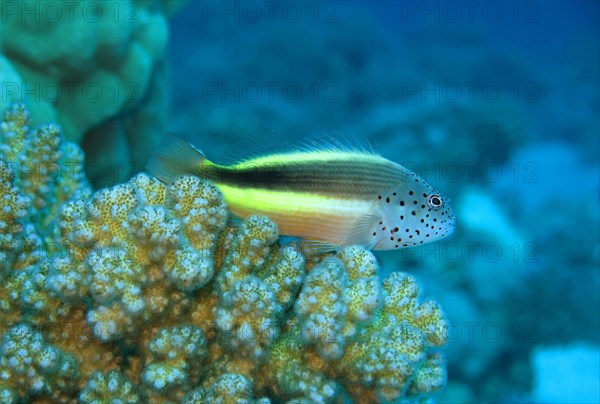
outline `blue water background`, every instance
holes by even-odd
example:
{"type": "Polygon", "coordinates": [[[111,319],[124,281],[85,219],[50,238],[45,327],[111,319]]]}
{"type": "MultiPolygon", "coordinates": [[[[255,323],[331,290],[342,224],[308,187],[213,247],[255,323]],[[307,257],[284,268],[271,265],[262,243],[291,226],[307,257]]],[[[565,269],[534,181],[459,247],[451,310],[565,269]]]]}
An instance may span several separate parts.
{"type": "Polygon", "coordinates": [[[412,167],[452,200],[459,226],[452,237],[421,249],[379,253],[383,278],[392,270],[408,271],[420,279],[425,295],[441,302],[449,318],[448,387],[437,399],[441,402],[489,401],[502,402],[598,402],[600,250],[599,102],[599,1],[481,2],[280,2],[270,22],[264,2],[197,2],[188,5],[173,18],[169,54],[173,99],[169,130],[190,139],[211,158],[224,162],[274,147],[282,149],[308,137],[365,139],[388,158],[412,167]],[[303,11],[297,23],[294,15],[281,13],[283,8],[303,11]],[[264,125],[277,134],[255,133],[258,125],[264,125]],[[474,5],[475,13],[469,19],[468,4],[474,5]],[[577,371],[575,379],[566,376],[577,371]]]}

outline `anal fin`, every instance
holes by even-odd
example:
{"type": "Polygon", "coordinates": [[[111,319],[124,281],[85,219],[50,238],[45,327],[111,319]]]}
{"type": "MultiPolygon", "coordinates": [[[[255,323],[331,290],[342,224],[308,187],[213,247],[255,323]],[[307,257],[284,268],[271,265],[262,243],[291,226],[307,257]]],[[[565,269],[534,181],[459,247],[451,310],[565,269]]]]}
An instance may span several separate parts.
{"type": "Polygon", "coordinates": [[[300,248],[304,255],[308,257],[316,255],[324,254],[338,251],[340,248],[340,246],[335,244],[319,240],[309,239],[301,239],[300,244],[300,248]]]}

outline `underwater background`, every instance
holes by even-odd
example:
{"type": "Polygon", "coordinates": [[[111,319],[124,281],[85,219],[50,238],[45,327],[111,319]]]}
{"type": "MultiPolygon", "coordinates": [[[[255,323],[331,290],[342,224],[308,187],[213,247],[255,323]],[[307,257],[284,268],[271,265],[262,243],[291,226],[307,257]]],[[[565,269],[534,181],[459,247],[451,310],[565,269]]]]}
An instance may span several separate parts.
{"type": "Polygon", "coordinates": [[[435,298],[445,310],[450,323],[447,349],[448,385],[437,399],[441,402],[600,402],[599,302],[599,202],[600,103],[599,94],[599,5],[590,1],[472,2],[351,1],[347,2],[299,2],[274,6],[272,20],[265,5],[193,3],[172,19],[172,36],[168,52],[172,61],[173,103],[169,129],[188,138],[209,156],[235,155],[240,133],[251,134],[261,123],[292,144],[309,136],[326,139],[333,135],[365,138],[386,157],[405,165],[450,197],[458,222],[454,235],[430,245],[401,251],[377,252],[385,271],[401,268],[417,276],[426,294],[435,298]]]}
{"type": "MultiPolygon", "coordinates": [[[[600,403],[600,3],[593,1],[273,1],[91,1],[68,7],[62,2],[1,1],[0,52],[1,110],[21,101],[30,109],[32,127],[57,121],[66,140],[79,144],[85,154],[84,171],[93,190],[124,182],[140,171],[165,132],[175,133],[196,145],[213,161],[228,162],[273,150],[284,151],[308,139],[325,145],[331,137],[369,145],[385,157],[410,168],[451,199],[457,224],[454,234],[438,242],[399,251],[376,252],[381,280],[398,270],[410,274],[420,283],[422,297],[434,299],[445,312],[447,341],[443,350],[448,375],[445,387],[431,397],[441,403],[483,402],[600,403]]],[[[27,304],[27,293],[11,297],[7,286],[0,294],[2,301],[2,335],[22,317],[13,314],[27,304]]],[[[0,367],[8,364],[9,342],[5,336],[0,367]]],[[[59,286],[50,286],[57,298],[59,286]]]]}

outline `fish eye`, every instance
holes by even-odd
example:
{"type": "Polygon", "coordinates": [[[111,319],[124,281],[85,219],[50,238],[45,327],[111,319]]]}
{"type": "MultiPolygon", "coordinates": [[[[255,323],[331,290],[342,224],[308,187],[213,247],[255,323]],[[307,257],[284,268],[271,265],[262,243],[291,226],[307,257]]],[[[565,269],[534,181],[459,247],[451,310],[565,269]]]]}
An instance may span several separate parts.
{"type": "Polygon", "coordinates": [[[428,200],[428,204],[430,208],[436,210],[442,207],[443,203],[441,198],[440,195],[434,194],[433,194],[429,196],[428,200]]]}

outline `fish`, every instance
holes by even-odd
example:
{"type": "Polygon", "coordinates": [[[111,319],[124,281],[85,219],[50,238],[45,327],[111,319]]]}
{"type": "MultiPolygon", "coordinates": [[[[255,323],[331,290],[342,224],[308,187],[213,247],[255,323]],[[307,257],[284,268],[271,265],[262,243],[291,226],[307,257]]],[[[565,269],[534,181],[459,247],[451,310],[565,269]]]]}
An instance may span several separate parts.
{"type": "Polygon", "coordinates": [[[246,159],[231,165],[220,165],[206,158],[202,151],[177,136],[169,135],[147,163],[146,170],[165,184],[170,184],[181,175],[194,175],[212,182],[220,191],[231,212],[242,219],[252,215],[266,215],[277,224],[282,235],[300,238],[316,248],[333,249],[351,245],[360,245],[372,250],[392,250],[415,246],[442,239],[452,233],[455,225],[455,216],[448,200],[415,173],[375,152],[335,146],[277,152],[246,159]]]}

